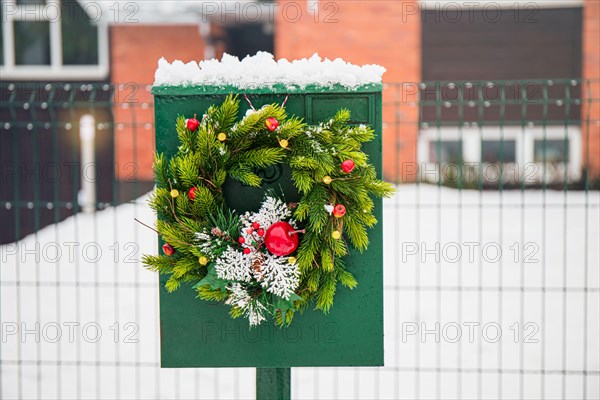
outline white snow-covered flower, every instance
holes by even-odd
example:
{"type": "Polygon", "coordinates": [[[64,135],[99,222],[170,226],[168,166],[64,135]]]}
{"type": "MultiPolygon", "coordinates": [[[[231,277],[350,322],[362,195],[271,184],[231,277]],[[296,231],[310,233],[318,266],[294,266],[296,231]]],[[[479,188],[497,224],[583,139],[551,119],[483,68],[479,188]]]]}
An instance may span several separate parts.
{"type": "Polygon", "coordinates": [[[213,255],[213,240],[211,236],[207,233],[205,232],[199,232],[195,234],[196,238],[200,243],[198,244],[198,248],[200,252],[206,255],[211,256],[213,255]]]}
{"type": "Polygon", "coordinates": [[[242,309],[244,309],[250,301],[251,297],[245,288],[239,283],[234,283],[226,287],[230,293],[228,298],[225,302],[225,304],[236,306],[242,309]]]}
{"type": "Polygon", "coordinates": [[[325,210],[331,215],[334,209],[334,206],[330,204],[328,204],[324,206],[325,210]]]}
{"type": "MultiPolygon", "coordinates": [[[[241,236],[248,242],[249,241],[256,240],[255,233],[251,234],[246,231],[254,222],[258,222],[264,230],[268,229],[273,223],[285,220],[291,217],[291,211],[282,200],[272,196],[267,196],[263,202],[258,212],[251,213],[247,212],[240,217],[242,228],[241,236]]],[[[288,221],[291,225],[295,227],[294,221],[288,221]]]]}
{"type": "Polygon", "coordinates": [[[228,288],[230,294],[225,303],[242,309],[244,316],[247,317],[251,326],[256,326],[266,319],[265,315],[267,311],[266,307],[259,301],[252,298],[246,289],[239,283],[233,283],[228,288]]]}
{"type": "Polygon", "coordinates": [[[252,280],[252,258],[229,246],[215,262],[215,269],[219,278],[230,281],[249,282],[252,280]]]}
{"type": "Polygon", "coordinates": [[[266,320],[265,314],[267,310],[263,304],[258,301],[251,301],[246,308],[245,315],[248,319],[251,326],[255,326],[259,325],[262,321],[266,320]]]}
{"type": "Polygon", "coordinates": [[[279,257],[274,255],[268,254],[261,265],[259,271],[253,271],[256,278],[260,281],[261,285],[266,291],[283,298],[288,299],[295,291],[299,284],[300,272],[297,263],[290,263],[288,257],[279,257]]]}

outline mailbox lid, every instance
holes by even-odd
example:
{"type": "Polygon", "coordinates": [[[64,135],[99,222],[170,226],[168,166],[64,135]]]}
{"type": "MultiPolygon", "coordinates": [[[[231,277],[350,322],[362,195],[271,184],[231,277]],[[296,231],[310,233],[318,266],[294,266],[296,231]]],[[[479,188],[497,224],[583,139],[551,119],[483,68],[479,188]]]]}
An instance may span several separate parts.
{"type": "MultiPolygon", "coordinates": [[[[309,310],[302,314],[297,312],[290,327],[281,329],[274,326],[270,319],[258,327],[250,329],[246,320],[229,318],[227,305],[199,300],[192,289],[183,285],[175,293],[167,293],[163,286],[168,276],[160,276],[161,358],[161,367],[283,367],[306,366],[383,366],[383,290],[382,201],[375,199],[375,215],[379,222],[369,233],[370,243],[368,250],[362,253],[353,250],[345,259],[348,268],[356,277],[359,286],[351,290],[338,285],[335,302],[329,314],[325,315],[319,310],[309,310]]],[[[317,123],[331,116],[341,108],[348,108],[352,113],[352,123],[371,125],[375,130],[377,138],[363,147],[381,178],[381,85],[369,85],[355,90],[315,87],[295,91],[282,87],[239,91],[220,87],[155,87],[156,150],[170,156],[174,155],[179,144],[175,129],[175,120],[178,115],[203,114],[212,104],[220,104],[229,93],[246,94],[256,108],[272,103],[282,103],[289,94],[286,107],[288,114],[304,118],[309,123],[317,123]]],[[[242,196],[257,205],[262,199],[263,190],[252,193],[242,196]]],[[[240,103],[240,118],[250,106],[243,99],[240,103]]],[[[279,186],[276,180],[269,185],[279,186]]]]}
{"type": "Polygon", "coordinates": [[[362,85],[353,88],[349,88],[340,84],[335,84],[330,86],[326,86],[311,84],[301,87],[293,86],[287,86],[282,84],[264,85],[253,88],[241,88],[231,85],[218,86],[214,85],[178,85],[174,86],[166,85],[156,85],[152,87],[151,93],[155,96],[178,96],[228,94],[234,93],[250,95],[251,94],[262,94],[266,95],[277,94],[299,94],[322,93],[332,94],[339,93],[374,93],[381,92],[384,84],[378,83],[362,85]]]}

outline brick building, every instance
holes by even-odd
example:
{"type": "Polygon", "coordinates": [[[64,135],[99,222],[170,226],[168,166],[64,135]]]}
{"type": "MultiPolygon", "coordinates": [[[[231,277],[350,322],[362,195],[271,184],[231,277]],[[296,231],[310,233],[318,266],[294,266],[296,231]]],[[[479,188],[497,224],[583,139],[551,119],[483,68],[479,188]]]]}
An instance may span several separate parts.
{"type": "MultiPolygon", "coordinates": [[[[499,140],[491,127],[498,126],[499,117],[468,115],[468,106],[462,116],[451,115],[461,108],[449,100],[449,112],[440,112],[442,123],[461,127],[430,129],[436,120],[435,106],[428,110],[419,104],[429,89],[421,81],[445,81],[453,91],[458,82],[497,80],[528,80],[546,88],[544,82],[557,78],[600,78],[599,34],[600,2],[593,0],[498,2],[484,0],[457,7],[458,3],[445,0],[351,1],[288,0],[277,2],[116,2],[112,3],[65,0],[59,3],[3,1],[3,30],[0,72],[4,80],[73,81],[91,80],[115,84],[114,129],[114,150],[115,174],[121,181],[132,174],[131,162],[135,161],[134,176],[150,182],[153,144],[153,133],[146,123],[152,121],[151,97],[147,85],[152,83],[157,58],[189,60],[218,56],[225,51],[242,56],[260,49],[274,52],[275,56],[291,59],[309,56],[316,52],[325,57],[339,57],[356,64],[374,63],[386,66],[384,104],[384,173],[389,180],[416,180],[416,166],[455,161],[493,162],[499,140]],[[60,4],[62,18],[52,17],[55,4],[60,4]],[[488,141],[480,148],[473,145],[478,139],[488,141]],[[486,125],[477,139],[477,127],[486,125]]],[[[593,174],[600,175],[600,106],[600,81],[569,87],[571,97],[583,97],[584,101],[571,107],[569,118],[578,121],[564,141],[560,123],[565,119],[562,109],[549,109],[546,118],[551,128],[544,129],[550,152],[558,152],[556,160],[567,160],[574,179],[579,178],[582,166],[587,165],[593,174]]],[[[519,125],[502,128],[506,146],[503,156],[514,162],[535,162],[542,127],[527,125],[529,141],[522,140],[519,125]]]]}

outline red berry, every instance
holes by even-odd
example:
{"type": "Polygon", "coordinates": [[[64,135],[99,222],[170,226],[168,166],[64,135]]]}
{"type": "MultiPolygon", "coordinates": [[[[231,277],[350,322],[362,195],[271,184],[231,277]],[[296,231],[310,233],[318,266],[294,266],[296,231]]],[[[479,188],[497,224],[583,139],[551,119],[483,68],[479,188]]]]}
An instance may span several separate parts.
{"type": "Polygon", "coordinates": [[[174,254],[175,252],[175,250],[170,244],[166,243],[162,246],[162,249],[165,255],[170,256],[174,254]]]}
{"type": "Polygon", "coordinates": [[[261,237],[264,236],[265,232],[264,229],[260,228],[257,230],[257,234],[261,237]]]}
{"type": "Polygon", "coordinates": [[[353,160],[347,159],[349,160],[345,160],[341,165],[341,169],[346,173],[350,173],[355,168],[355,164],[353,160]]]}
{"type": "Polygon", "coordinates": [[[254,227],[252,228],[256,230],[260,228],[260,224],[257,222],[253,222],[252,227],[254,227]]]}
{"type": "Polygon", "coordinates": [[[189,189],[187,194],[190,200],[194,200],[196,197],[196,192],[197,188],[195,187],[193,187],[189,189]]]}
{"type": "Polygon", "coordinates": [[[238,239],[238,243],[242,244],[246,242],[245,241],[244,237],[240,236],[238,239]]]}
{"type": "Polygon", "coordinates": [[[344,205],[338,204],[334,207],[333,214],[334,216],[338,218],[340,218],[346,213],[346,209],[344,205]]]}
{"type": "Polygon", "coordinates": [[[186,125],[189,130],[193,132],[194,131],[196,131],[200,123],[195,117],[187,120],[186,125]]]}
{"type": "Polygon", "coordinates": [[[243,252],[246,256],[247,255],[251,253],[251,249],[249,248],[244,248],[243,252]]]}
{"type": "Polygon", "coordinates": [[[254,230],[252,227],[250,227],[246,229],[246,231],[248,234],[252,234],[254,230]]]}
{"type": "Polygon", "coordinates": [[[265,120],[265,125],[270,132],[272,132],[276,130],[279,125],[279,121],[275,118],[274,117],[270,117],[265,120]]]}

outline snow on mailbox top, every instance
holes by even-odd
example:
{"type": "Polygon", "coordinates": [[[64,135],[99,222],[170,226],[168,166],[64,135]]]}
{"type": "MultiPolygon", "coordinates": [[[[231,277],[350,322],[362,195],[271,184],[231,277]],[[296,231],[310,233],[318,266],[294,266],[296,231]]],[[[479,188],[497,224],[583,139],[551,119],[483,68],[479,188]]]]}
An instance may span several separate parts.
{"type": "Polygon", "coordinates": [[[224,54],[221,61],[214,59],[184,64],[181,60],[170,63],[162,57],[158,62],[158,67],[155,74],[154,87],[195,86],[229,87],[240,90],[259,89],[279,87],[301,90],[310,86],[323,88],[336,86],[351,90],[368,85],[381,85],[382,76],[386,69],[381,66],[372,64],[360,66],[346,62],[340,58],[333,60],[323,59],[316,54],[309,58],[291,61],[283,58],[276,61],[271,53],[265,52],[259,52],[255,55],[246,57],[241,60],[234,56],[224,54]]]}

